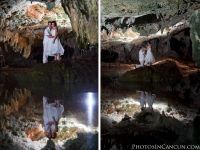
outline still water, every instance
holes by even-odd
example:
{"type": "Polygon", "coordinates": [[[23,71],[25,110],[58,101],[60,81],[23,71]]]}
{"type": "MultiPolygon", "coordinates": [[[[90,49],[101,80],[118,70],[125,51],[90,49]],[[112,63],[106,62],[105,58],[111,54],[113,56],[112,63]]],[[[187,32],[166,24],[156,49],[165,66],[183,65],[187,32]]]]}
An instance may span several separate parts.
{"type": "Polygon", "coordinates": [[[0,141],[3,149],[12,149],[13,145],[18,149],[43,149],[51,147],[53,144],[53,148],[60,149],[64,149],[68,148],[73,149],[78,149],[81,147],[84,149],[97,149],[98,145],[98,133],[97,129],[98,125],[98,95],[97,90],[94,86],[88,85],[82,85],[77,83],[72,85],[72,84],[66,86],[58,85],[51,85],[37,86],[30,84],[23,85],[15,84],[11,84],[7,85],[5,82],[1,84],[1,90],[0,94],[1,100],[0,108],[3,112],[0,119],[2,123],[1,126],[2,131],[0,135],[0,141]],[[64,112],[61,118],[58,126],[59,130],[56,138],[50,141],[45,137],[37,138],[33,141],[27,138],[27,130],[42,127],[43,129],[43,96],[47,97],[49,104],[58,99],[64,107],[64,112]]]}

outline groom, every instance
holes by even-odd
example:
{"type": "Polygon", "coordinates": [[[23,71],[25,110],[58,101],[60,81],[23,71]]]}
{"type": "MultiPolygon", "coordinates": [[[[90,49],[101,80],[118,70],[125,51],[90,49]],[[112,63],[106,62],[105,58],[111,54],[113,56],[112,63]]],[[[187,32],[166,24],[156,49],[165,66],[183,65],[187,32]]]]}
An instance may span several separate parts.
{"type": "Polygon", "coordinates": [[[51,30],[52,28],[51,23],[49,20],[48,25],[45,29],[44,31],[43,46],[43,64],[48,62],[48,58],[49,48],[49,40],[52,36],[51,35],[51,30]]]}
{"type": "Polygon", "coordinates": [[[147,42],[145,42],[147,41],[143,42],[140,50],[139,51],[139,59],[140,65],[136,66],[139,67],[143,67],[145,63],[146,49],[147,42]]]}

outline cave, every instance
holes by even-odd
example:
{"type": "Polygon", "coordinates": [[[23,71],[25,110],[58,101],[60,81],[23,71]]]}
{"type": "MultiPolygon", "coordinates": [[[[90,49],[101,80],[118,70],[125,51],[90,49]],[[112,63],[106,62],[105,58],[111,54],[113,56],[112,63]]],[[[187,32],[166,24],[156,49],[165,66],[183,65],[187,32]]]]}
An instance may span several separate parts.
{"type": "Polygon", "coordinates": [[[200,127],[197,123],[200,105],[200,83],[199,72],[200,68],[199,63],[199,11],[200,5],[199,1],[156,0],[152,1],[126,0],[122,1],[118,0],[102,0],[101,21],[101,148],[110,150],[113,149],[119,150],[136,149],[167,149],[171,146],[176,145],[181,149],[179,145],[195,145],[192,149],[199,144],[199,131],[200,127]],[[163,147],[164,144],[169,147],[163,147]]]}
{"type": "Polygon", "coordinates": [[[2,0],[0,3],[0,100],[0,149],[13,150],[24,150],[31,149],[35,150],[46,149],[98,149],[98,42],[98,13],[97,0],[82,0],[84,1],[75,0],[71,1],[67,0],[2,0]],[[44,62],[44,56],[47,58],[44,62]],[[46,44],[44,39],[47,39],[46,44]]]}

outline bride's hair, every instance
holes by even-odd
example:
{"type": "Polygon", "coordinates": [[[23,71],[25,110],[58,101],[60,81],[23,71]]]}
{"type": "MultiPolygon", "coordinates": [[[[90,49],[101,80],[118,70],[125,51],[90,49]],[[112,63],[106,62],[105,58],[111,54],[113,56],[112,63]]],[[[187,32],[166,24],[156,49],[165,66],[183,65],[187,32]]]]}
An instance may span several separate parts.
{"type": "Polygon", "coordinates": [[[57,24],[56,21],[52,21],[51,23],[54,23],[57,28],[57,24]]]}
{"type": "Polygon", "coordinates": [[[141,46],[141,47],[146,48],[147,44],[147,41],[144,41],[141,46]]]}
{"type": "Polygon", "coordinates": [[[58,29],[56,21],[52,21],[51,23],[54,23],[57,30],[58,32],[58,29]]]}

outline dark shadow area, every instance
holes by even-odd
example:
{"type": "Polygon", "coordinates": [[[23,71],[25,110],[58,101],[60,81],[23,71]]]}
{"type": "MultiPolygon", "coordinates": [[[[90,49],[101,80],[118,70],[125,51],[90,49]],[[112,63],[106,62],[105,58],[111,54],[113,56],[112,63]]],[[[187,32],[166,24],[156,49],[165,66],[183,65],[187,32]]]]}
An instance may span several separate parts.
{"type": "Polygon", "coordinates": [[[55,150],[56,149],[55,144],[53,141],[54,140],[49,139],[47,142],[46,146],[40,150],[55,150]]]}
{"type": "Polygon", "coordinates": [[[200,127],[197,123],[197,119],[199,122],[199,117],[195,118],[194,125],[188,125],[181,122],[174,118],[165,115],[164,113],[162,114],[155,110],[153,111],[145,110],[137,113],[131,118],[123,118],[121,122],[115,123],[108,119],[102,118],[102,137],[101,139],[102,149],[109,150],[114,147],[119,150],[131,150],[134,144],[140,145],[145,144],[168,144],[170,145],[175,144],[180,145],[178,144],[183,144],[187,145],[192,144],[197,144],[199,141],[199,131],[200,127]]]}
{"type": "Polygon", "coordinates": [[[115,62],[118,58],[118,53],[113,51],[106,50],[102,50],[101,53],[101,62],[108,62],[106,63],[111,62],[115,62]]]}
{"type": "Polygon", "coordinates": [[[68,140],[64,145],[65,149],[68,150],[98,150],[98,134],[88,133],[78,133],[78,137],[76,139],[68,140]]]}

